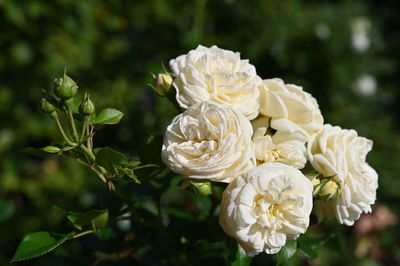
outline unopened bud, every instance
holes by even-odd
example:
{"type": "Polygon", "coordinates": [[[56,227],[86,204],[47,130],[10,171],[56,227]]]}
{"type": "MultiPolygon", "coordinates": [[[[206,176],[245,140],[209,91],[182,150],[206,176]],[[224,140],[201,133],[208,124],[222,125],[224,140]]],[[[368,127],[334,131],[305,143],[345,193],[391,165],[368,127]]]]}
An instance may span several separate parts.
{"type": "Polygon", "coordinates": [[[316,177],[312,180],[312,184],[314,188],[315,187],[319,185],[321,183],[319,178],[316,177]]]}
{"type": "Polygon", "coordinates": [[[87,94],[86,93],[85,98],[81,104],[80,103],[79,109],[79,113],[85,116],[89,116],[93,113],[95,109],[94,105],[87,94]]]}
{"type": "Polygon", "coordinates": [[[78,87],[75,81],[65,74],[64,74],[63,78],[58,78],[54,80],[53,85],[53,89],[56,96],[64,100],[69,99],[73,97],[77,94],[78,88],[78,87]]]}
{"type": "Polygon", "coordinates": [[[41,101],[41,110],[46,113],[50,113],[49,114],[55,111],[56,109],[56,107],[45,98],[42,98],[41,101]]]}
{"type": "Polygon", "coordinates": [[[164,96],[165,96],[171,87],[173,82],[173,78],[168,74],[156,74],[158,75],[153,75],[154,79],[154,86],[153,88],[159,95],[164,96]]]}
{"type": "Polygon", "coordinates": [[[338,184],[334,181],[332,180],[330,180],[325,183],[326,184],[322,184],[318,192],[318,196],[323,199],[325,200],[329,200],[333,199],[337,196],[339,187],[338,188],[338,184]]]}
{"type": "Polygon", "coordinates": [[[207,181],[195,181],[191,180],[191,184],[193,189],[194,189],[195,193],[199,195],[200,196],[207,196],[211,194],[212,194],[212,186],[211,182],[207,181]]]}

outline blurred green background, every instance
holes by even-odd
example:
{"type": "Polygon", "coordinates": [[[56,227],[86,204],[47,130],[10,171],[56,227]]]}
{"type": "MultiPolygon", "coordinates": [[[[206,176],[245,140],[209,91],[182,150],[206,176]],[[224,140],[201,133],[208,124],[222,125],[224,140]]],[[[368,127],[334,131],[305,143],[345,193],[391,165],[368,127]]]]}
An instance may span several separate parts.
{"type": "MultiPolygon", "coordinates": [[[[378,204],[387,207],[398,218],[400,213],[400,103],[400,56],[400,2],[396,0],[378,1],[311,1],[289,0],[284,1],[240,0],[209,1],[205,0],[155,0],[137,1],[53,0],[0,0],[0,261],[0,265],[7,265],[22,237],[28,232],[46,230],[63,233],[70,229],[62,214],[51,208],[52,203],[79,210],[102,206],[102,201],[112,199],[95,176],[72,160],[62,160],[53,156],[33,156],[22,152],[27,147],[43,147],[60,138],[51,119],[39,111],[41,88],[48,88],[54,78],[62,74],[64,67],[68,67],[68,74],[78,81],[81,93],[89,92],[97,107],[116,107],[126,114],[120,125],[104,129],[95,138],[96,143],[113,147],[132,156],[136,155],[150,134],[161,134],[176,111],[165,99],[158,97],[145,85],[152,82],[151,73],[162,72],[162,63],[167,66],[169,60],[194,48],[199,44],[207,46],[214,45],[241,53],[242,58],[248,58],[262,78],[281,77],[287,82],[301,85],[317,98],[326,122],[357,130],[359,134],[374,140],[374,148],[367,159],[379,174],[378,204]]],[[[136,241],[135,229],[126,224],[121,223],[112,230],[117,236],[106,243],[93,236],[69,243],[49,255],[20,265],[106,265],[178,265],[223,265],[224,261],[211,252],[207,259],[201,257],[202,249],[209,250],[212,245],[201,243],[195,247],[187,246],[178,229],[176,237],[182,240],[181,251],[177,247],[174,259],[168,259],[170,243],[157,240],[162,236],[154,234],[143,238],[152,245],[132,256],[101,260],[101,253],[118,253],[136,241]],[[199,251],[194,256],[184,249],[199,251]]],[[[357,234],[352,227],[338,226],[331,227],[346,237],[347,246],[343,254],[327,248],[321,249],[320,258],[312,262],[300,256],[290,262],[296,265],[334,265],[339,262],[345,265],[400,265],[400,228],[396,225],[378,229],[368,234],[357,234]]],[[[201,205],[203,201],[173,189],[163,196],[169,201],[185,199],[201,205]]],[[[261,255],[254,260],[253,265],[266,265],[274,262],[269,256],[261,255]]],[[[202,233],[207,232],[206,228],[198,228],[202,233]]]]}

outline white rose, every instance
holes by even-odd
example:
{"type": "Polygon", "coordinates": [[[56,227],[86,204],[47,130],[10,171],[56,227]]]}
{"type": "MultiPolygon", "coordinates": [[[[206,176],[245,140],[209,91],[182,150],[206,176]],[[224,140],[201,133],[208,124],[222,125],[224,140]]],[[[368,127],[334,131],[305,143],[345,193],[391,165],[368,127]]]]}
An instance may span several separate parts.
{"type": "Polygon", "coordinates": [[[350,172],[349,174],[349,178],[346,178],[337,198],[336,201],[324,201],[318,200],[315,204],[316,212],[320,221],[324,218],[330,219],[331,218],[336,217],[339,223],[351,226],[353,225],[355,221],[359,219],[362,213],[371,213],[371,205],[375,204],[376,196],[376,191],[378,187],[378,175],[374,169],[367,163],[363,163],[360,168],[363,174],[359,175],[356,175],[350,172]]]}
{"type": "Polygon", "coordinates": [[[308,145],[308,153],[309,159],[314,168],[325,177],[331,177],[339,184],[339,192],[336,201],[325,203],[320,203],[322,212],[326,212],[330,209],[334,210],[336,218],[340,224],[353,225],[363,212],[367,213],[371,211],[371,205],[375,202],[378,183],[378,176],[374,169],[365,162],[367,153],[372,149],[372,141],[363,137],[359,137],[355,130],[342,129],[337,126],[334,127],[326,123],[319,133],[312,138],[308,145]]]}
{"type": "Polygon", "coordinates": [[[192,105],[199,102],[208,101],[225,104],[246,116],[250,120],[258,116],[258,100],[259,92],[257,88],[262,80],[257,76],[255,67],[246,60],[242,60],[239,53],[235,53],[228,50],[221,49],[216,46],[209,48],[199,45],[195,50],[191,50],[188,54],[182,55],[170,61],[170,67],[176,78],[173,84],[177,92],[176,97],[177,101],[181,107],[186,109],[192,105]]]}
{"type": "Polygon", "coordinates": [[[316,99],[310,94],[304,91],[302,87],[290,84],[286,84],[280,79],[266,79],[259,87],[260,93],[260,112],[261,114],[272,118],[271,123],[271,127],[279,131],[294,132],[298,131],[302,132],[306,140],[309,135],[318,131],[323,126],[323,118],[316,99]]]}
{"type": "Polygon", "coordinates": [[[342,182],[346,177],[349,171],[360,173],[362,172],[360,166],[365,162],[367,154],[372,148],[372,141],[363,137],[359,137],[355,130],[351,130],[343,129],[338,126],[333,126],[326,123],[318,133],[312,137],[308,145],[308,157],[314,168],[325,177],[336,176],[339,182],[342,182]]]}
{"type": "Polygon", "coordinates": [[[309,224],[309,218],[312,208],[312,196],[313,186],[310,180],[305,177],[299,170],[293,167],[279,163],[265,163],[253,169],[231,182],[223,194],[219,221],[221,226],[226,233],[236,239],[248,255],[254,255],[264,251],[269,254],[277,253],[285,244],[287,240],[295,239],[301,234],[306,232],[309,224]]]}
{"type": "Polygon", "coordinates": [[[175,172],[191,178],[200,179],[208,179],[214,181],[229,182],[239,175],[254,167],[255,165],[254,150],[254,146],[251,140],[252,132],[252,128],[250,122],[243,115],[224,105],[207,102],[203,102],[192,106],[183,113],[175,117],[172,122],[167,128],[164,138],[162,150],[162,158],[165,164],[175,172]]]}
{"type": "Polygon", "coordinates": [[[257,160],[261,162],[280,162],[294,167],[300,169],[304,168],[307,160],[306,157],[306,147],[301,135],[294,133],[282,132],[278,131],[273,135],[268,132],[268,122],[269,118],[265,117],[261,117],[253,120],[252,124],[254,133],[253,140],[255,147],[255,155],[257,160]]]}

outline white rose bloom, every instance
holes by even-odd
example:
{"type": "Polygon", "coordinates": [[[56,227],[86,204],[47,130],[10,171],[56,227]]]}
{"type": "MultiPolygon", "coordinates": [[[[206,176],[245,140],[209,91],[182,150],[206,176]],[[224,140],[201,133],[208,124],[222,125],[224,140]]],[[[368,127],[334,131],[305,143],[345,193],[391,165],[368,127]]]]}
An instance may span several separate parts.
{"type": "Polygon", "coordinates": [[[279,163],[265,163],[253,169],[231,182],[223,194],[219,221],[221,226],[226,233],[236,239],[248,255],[255,255],[264,251],[269,254],[277,253],[285,244],[287,240],[295,239],[301,234],[306,232],[309,224],[309,218],[312,208],[313,201],[312,196],[313,186],[310,180],[305,177],[299,170],[293,167],[279,163]]]}
{"type": "Polygon", "coordinates": [[[255,147],[255,155],[257,160],[261,162],[280,162],[294,167],[300,169],[304,168],[307,160],[306,155],[306,148],[305,144],[302,140],[302,135],[294,133],[282,132],[279,131],[272,135],[267,132],[268,128],[268,122],[269,118],[265,117],[260,117],[252,122],[254,134],[253,136],[253,140],[255,147]]]}
{"type": "Polygon", "coordinates": [[[239,53],[235,53],[228,50],[221,49],[216,46],[209,48],[199,45],[195,50],[191,50],[188,54],[182,55],[168,62],[172,71],[176,77],[173,84],[177,92],[176,97],[177,101],[181,107],[186,109],[192,105],[199,102],[208,101],[225,104],[246,116],[250,120],[256,118],[258,114],[258,100],[259,92],[257,88],[262,80],[257,76],[255,67],[250,64],[248,60],[242,60],[239,53]]]}
{"type": "Polygon", "coordinates": [[[207,102],[203,102],[192,106],[183,113],[175,117],[172,122],[167,128],[164,138],[162,150],[162,156],[163,162],[175,172],[190,178],[201,179],[208,179],[214,181],[229,182],[239,175],[254,167],[255,165],[254,150],[254,146],[251,140],[253,131],[249,120],[241,114],[224,105],[207,102]]]}
{"type": "Polygon", "coordinates": [[[367,213],[371,211],[371,205],[375,202],[378,183],[378,176],[374,169],[365,162],[367,154],[372,149],[372,141],[363,137],[359,137],[356,131],[343,129],[326,124],[319,133],[312,138],[308,145],[308,153],[309,159],[314,168],[325,177],[331,177],[339,184],[339,193],[335,202],[320,203],[322,212],[333,208],[337,220],[342,224],[353,225],[363,212],[367,213]]]}
{"type": "Polygon", "coordinates": [[[302,87],[290,84],[286,84],[280,79],[266,79],[259,87],[260,91],[260,113],[271,118],[271,127],[279,131],[292,132],[298,131],[303,133],[305,141],[309,137],[307,136],[318,131],[323,126],[323,118],[316,99],[310,94],[304,91],[302,87]]]}

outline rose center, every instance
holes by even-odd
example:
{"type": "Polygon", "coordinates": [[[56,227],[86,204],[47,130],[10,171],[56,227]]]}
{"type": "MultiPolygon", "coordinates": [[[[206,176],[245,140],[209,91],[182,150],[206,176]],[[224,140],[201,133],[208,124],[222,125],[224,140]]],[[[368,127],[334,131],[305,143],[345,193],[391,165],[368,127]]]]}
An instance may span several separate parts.
{"type": "Polygon", "coordinates": [[[280,211],[279,206],[279,204],[277,203],[273,203],[275,204],[270,205],[268,209],[268,211],[269,215],[276,216],[277,216],[279,211],[280,211]]]}

